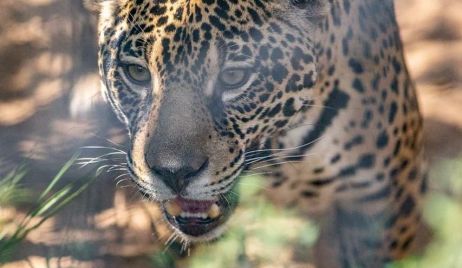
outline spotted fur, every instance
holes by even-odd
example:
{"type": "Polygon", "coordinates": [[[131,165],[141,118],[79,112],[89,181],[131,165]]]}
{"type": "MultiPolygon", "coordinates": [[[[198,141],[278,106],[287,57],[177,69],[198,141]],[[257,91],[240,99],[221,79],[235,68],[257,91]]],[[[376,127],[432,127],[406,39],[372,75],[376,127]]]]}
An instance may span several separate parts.
{"type": "Polygon", "coordinates": [[[312,215],[323,215],[324,247],[315,256],[327,267],[381,267],[388,261],[402,257],[411,248],[420,219],[419,209],[421,196],[427,189],[422,168],[422,123],[414,87],[406,68],[402,53],[402,46],[391,0],[160,0],[107,0],[100,3],[99,59],[104,95],[122,121],[127,125],[131,142],[128,163],[136,183],[155,200],[161,202],[176,196],[170,187],[153,173],[149,164],[159,157],[174,162],[180,157],[191,156],[192,163],[201,157],[207,157],[207,167],[202,175],[184,183],[186,188],[181,194],[192,199],[207,199],[229,192],[243,170],[265,173],[273,182],[268,194],[274,201],[293,206],[312,215]],[[249,66],[252,78],[244,89],[230,93],[217,82],[221,71],[229,66],[249,66]],[[127,62],[146,66],[153,78],[146,88],[135,88],[126,82],[121,66],[127,62]]]}

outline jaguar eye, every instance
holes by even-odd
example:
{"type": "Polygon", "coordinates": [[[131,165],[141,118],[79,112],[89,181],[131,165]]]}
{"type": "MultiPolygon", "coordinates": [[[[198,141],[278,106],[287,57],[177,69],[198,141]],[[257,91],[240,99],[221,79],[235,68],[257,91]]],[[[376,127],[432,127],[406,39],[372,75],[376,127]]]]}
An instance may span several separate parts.
{"type": "Polygon", "coordinates": [[[220,73],[219,77],[219,81],[222,86],[228,89],[235,89],[240,87],[244,85],[248,81],[250,77],[250,73],[248,69],[240,68],[232,68],[224,70],[220,73]]]}
{"type": "Polygon", "coordinates": [[[145,85],[150,82],[151,78],[151,77],[150,73],[148,69],[140,65],[134,64],[129,64],[124,66],[124,71],[127,76],[131,82],[132,82],[139,85],[145,85]]]}

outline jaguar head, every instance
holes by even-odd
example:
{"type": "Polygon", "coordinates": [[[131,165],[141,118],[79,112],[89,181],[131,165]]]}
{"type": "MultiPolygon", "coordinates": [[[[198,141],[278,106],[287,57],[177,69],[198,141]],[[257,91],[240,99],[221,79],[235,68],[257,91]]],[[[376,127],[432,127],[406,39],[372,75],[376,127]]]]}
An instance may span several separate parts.
{"type": "Polygon", "coordinates": [[[325,10],[324,1],[254,0],[250,1],[222,0],[108,0],[99,2],[99,61],[104,96],[118,116],[126,124],[130,138],[130,146],[127,162],[134,181],[143,192],[162,206],[167,220],[179,234],[192,241],[205,241],[219,236],[237,203],[236,194],[233,190],[240,174],[252,161],[252,153],[270,139],[296,122],[307,103],[316,95],[317,61],[315,42],[316,30],[325,10]]]}

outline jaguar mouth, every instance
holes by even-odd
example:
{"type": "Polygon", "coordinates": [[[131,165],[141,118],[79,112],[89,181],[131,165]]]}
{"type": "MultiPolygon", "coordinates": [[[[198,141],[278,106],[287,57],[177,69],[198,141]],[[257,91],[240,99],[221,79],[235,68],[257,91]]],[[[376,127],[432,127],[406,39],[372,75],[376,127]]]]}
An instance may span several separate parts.
{"type": "Polygon", "coordinates": [[[230,194],[226,194],[221,197],[214,200],[197,200],[187,199],[180,197],[167,201],[162,204],[163,210],[167,220],[176,230],[188,236],[197,240],[209,240],[220,234],[214,235],[214,232],[227,221],[237,204],[237,198],[231,198],[230,194]]]}

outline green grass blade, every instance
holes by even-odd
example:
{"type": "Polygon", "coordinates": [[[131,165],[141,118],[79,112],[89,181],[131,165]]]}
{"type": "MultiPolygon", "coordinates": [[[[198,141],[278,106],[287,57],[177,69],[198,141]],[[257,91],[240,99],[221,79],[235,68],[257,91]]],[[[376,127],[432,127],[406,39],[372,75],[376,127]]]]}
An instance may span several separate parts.
{"type": "Polygon", "coordinates": [[[75,191],[73,192],[59,203],[57,206],[50,210],[48,214],[47,213],[47,217],[50,217],[57,213],[60,210],[65,206],[71,202],[76,198],[84,191],[95,181],[96,177],[93,177],[87,182],[81,186],[75,191]]]}
{"type": "Polygon", "coordinates": [[[58,173],[49,184],[45,190],[43,191],[38,200],[38,202],[42,202],[43,200],[49,193],[60,180],[63,176],[69,169],[79,157],[79,154],[75,154],[70,160],[65,163],[65,164],[58,173]]]}
{"type": "Polygon", "coordinates": [[[23,167],[19,167],[12,171],[7,174],[0,182],[0,206],[9,206],[19,202],[26,201],[30,195],[30,191],[24,188],[20,183],[21,179],[25,176],[27,172],[23,167]]]}
{"type": "Polygon", "coordinates": [[[62,198],[66,195],[72,190],[72,186],[68,185],[54,194],[42,204],[35,210],[33,212],[31,215],[33,217],[38,216],[42,216],[52,207],[56,204],[60,202],[62,198]]]}

